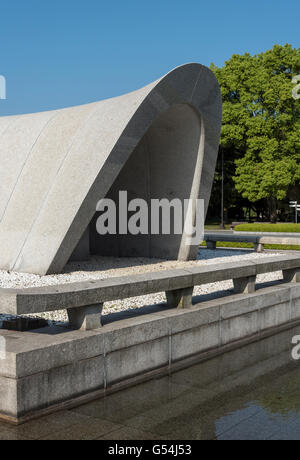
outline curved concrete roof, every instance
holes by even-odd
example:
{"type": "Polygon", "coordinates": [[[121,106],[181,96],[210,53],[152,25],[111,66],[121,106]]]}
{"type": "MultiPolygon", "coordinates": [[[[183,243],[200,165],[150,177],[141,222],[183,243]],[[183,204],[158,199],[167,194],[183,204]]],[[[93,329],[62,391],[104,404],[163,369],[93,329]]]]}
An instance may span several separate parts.
{"type": "Polygon", "coordinates": [[[95,213],[96,202],[105,196],[133,151],[158,116],[176,104],[187,104],[195,109],[201,117],[205,132],[205,145],[201,157],[200,195],[209,196],[216,162],[221,124],[221,97],[217,80],[210,70],[199,64],[187,64],[173,70],[162,78],[139,90],[122,96],[81,106],[47,112],[0,118],[0,268],[41,274],[59,272],[66,263],[95,213]]]}

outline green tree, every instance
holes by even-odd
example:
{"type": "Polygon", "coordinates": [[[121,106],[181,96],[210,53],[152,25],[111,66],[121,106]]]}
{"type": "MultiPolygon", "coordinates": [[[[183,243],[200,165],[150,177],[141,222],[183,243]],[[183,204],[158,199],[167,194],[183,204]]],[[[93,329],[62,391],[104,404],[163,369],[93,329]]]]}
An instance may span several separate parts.
{"type": "Polygon", "coordinates": [[[221,137],[221,146],[224,150],[227,161],[234,161],[236,166],[235,173],[233,178],[236,190],[246,199],[253,203],[264,200],[268,203],[270,221],[275,221],[277,217],[277,201],[285,199],[289,188],[300,182],[300,100],[295,100],[292,96],[293,83],[292,78],[300,73],[300,49],[293,49],[291,45],[281,46],[275,45],[272,50],[252,56],[247,53],[243,55],[233,55],[221,69],[212,64],[211,68],[217,76],[221,89],[223,101],[223,121],[221,137]]]}

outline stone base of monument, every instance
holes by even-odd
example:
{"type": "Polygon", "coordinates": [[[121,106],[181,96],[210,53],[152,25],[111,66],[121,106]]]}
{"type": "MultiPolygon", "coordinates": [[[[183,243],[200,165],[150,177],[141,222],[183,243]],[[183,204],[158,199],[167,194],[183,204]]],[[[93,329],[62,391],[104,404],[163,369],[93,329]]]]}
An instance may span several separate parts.
{"type": "Polygon", "coordinates": [[[160,311],[106,324],[98,329],[89,331],[73,330],[61,327],[48,327],[33,331],[23,332],[0,330],[0,413],[3,420],[14,423],[22,423],[30,419],[61,409],[84,403],[120,389],[169,372],[221,353],[286,328],[300,324],[300,287],[298,283],[287,283],[260,288],[253,294],[240,293],[199,303],[188,309],[170,309],[163,304],[160,311]]]}

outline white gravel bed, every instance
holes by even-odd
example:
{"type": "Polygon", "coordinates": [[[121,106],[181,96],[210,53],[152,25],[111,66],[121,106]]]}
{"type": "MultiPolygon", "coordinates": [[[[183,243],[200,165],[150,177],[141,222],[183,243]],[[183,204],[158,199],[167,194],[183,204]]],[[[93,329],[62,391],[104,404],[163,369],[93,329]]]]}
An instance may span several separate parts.
{"type": "MultiPolygon", "coordinates": [[[[158,259],[132,258],[93,257],[88,262],[72,262],[68,264],[62,274],[41,276],[32,274],[27,274],[0,270],[0,288],[24,288],[62,284],[95,279],[99,280],[119,276],[164,270],[176,268],[183,268],[189,266],[199,266],[237,261],[255,260],[265,258],[272,256],[282,256],[282,253],[271,252],[265,253],[258,253],[247,250],[223,249],[209,250],[200,248],[198,256],[198,260],[185,262],[177,261],[167,261],[158,259]]],[[[106,302],[103,309],[103,315],[141,307],[147,305],[159,304],[166,301],[164,292],[116,301],[106,302]]],[[[224,290],[232,289],[233,285],[232,281],[224,281],[199,286],[195,287],[194,295],[202,295],[224,290]]],[[[67,315],[65,310],[46,313],[42,313],[37,315],[51,321],[67,321],[67,315]]],[[[282,272],[276,272],[259,276],[257,282],[266,282],[282,279],[282,272]]],[[[0,315],[0,321],[3,320],[3,315],[0,315]]]]}

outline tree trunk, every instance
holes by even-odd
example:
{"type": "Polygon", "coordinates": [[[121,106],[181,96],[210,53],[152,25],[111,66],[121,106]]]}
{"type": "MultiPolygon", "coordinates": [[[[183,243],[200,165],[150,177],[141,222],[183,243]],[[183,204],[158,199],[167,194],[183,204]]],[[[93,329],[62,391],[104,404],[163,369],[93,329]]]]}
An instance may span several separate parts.
{"type": "Polygon", "coordinates": [[[275,197],[273,196],[272,196],[268,198],[268,204],[270,220],[271,223],[276,223],[277,221],[277,201],[275,197]]]}

